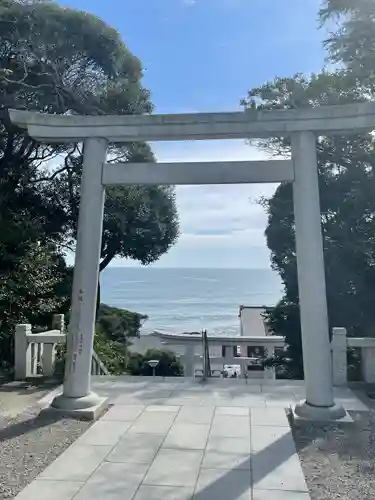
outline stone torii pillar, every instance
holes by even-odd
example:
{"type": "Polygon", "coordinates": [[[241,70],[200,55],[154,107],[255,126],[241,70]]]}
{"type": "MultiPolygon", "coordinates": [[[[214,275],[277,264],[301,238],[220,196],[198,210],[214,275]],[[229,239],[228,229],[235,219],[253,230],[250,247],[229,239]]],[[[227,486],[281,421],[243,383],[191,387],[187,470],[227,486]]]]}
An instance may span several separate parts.
{"type": "Polygon", "coordinates": [[[67,337],[67,351],[63,392],[52,400],[51,408],[78,417],[95,419],[108,407],[108,400],[92,392],[90,387],[97,293],[101,247],[105,190],[102,180],[107,151],[108,139],[106,135],[108,127],[87,133],[87,127],[83,124],[76,126],[76,117],[49,115],[24,111],[10,110],[11,120],[21,128],[25,128],[34,139],[48,143],[84,143],[77,241],[76,246],[70,320],[67,337]],[[69,135],[65,135],[68,129],[69,135]]]}
{"type": "Polygon", "coordinates": [[[311,419],[328,420],[342,417],[345,413],[342,406],[335,404],[333,394],[322,239],[315,137],[319,135],[344,134],[354,130],[368,132],[375,129],[375,102],[301,109],[223,113],[200,113],[180,115],[102,116],[59,116],[13,110],[9,112],[13,123],[24,129],[36,140],[48,143],[85,143],[85,151],[75,273],[74,279],[71,323],[69,327],[68,361],[63,394],[54,400],[53,405],[62,409],[97,414],[106,402],[90,392],[90,374],[97,284],[100,249],[105,185],[128,184],[219,184],[265,182],[294,182],[294,195],[296,242],[306,394],[306,401],[294,408],[297,415],[311,419]],[[104,165],[107,142],[121,143],[142,141],[236,139],[283,136],[292,138],[292,161],[250,162],[168,163],[153,165],[148,163],[104,165]]]}
{"type": "Polygon", "coordinates": [[[315,134],[308,131],[292,134],[292,159],[294,164],[295,180],[293,185],[296,247],[303,355],[306,395],[306,402],[295,406],[295,412],[298,416],[314,420],[329,420],[344,417],[346,412],[341,405],[335,404],[333,394],[332,368],[328,321],[326,291],[326,285],[321,224],[321,216],[318,177],[318,169],[315,134]]]}
{"type": "Polygon", "coordinates": [[[93,334],[95,327],[95,317],[93,313],[96,309],[100,254],[101,250],[103,216],[105,191],[102,182],[102,173],[107,151],[107,139],[89,138],[84,141],[84,151],[77,238],[72,296],[71,314],[67,338],[68,345],[64,380],[63,393],[54,399],[52,406],[59,409],[82,414],[94,418],[107,406],[107,400],[90,391],[91,368],[93,348],[93,334]]]}

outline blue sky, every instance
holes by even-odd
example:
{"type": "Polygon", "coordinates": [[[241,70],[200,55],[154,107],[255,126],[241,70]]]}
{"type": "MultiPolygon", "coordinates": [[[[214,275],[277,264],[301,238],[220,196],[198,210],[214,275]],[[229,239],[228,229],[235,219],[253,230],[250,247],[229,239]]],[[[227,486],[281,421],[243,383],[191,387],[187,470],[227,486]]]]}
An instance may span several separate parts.
{"type": "MultiPolygon", "coordinates": [[[[317,16],[320,0],[209,0],[71,0],[60,3],[93,13],[117,29],[128,47],[142,62],[144,69],[143,85],[150,89],[156,113],[172,113],[210,111],[228,111],[240,109],[239,103],[249,88],[260,85],[276,76],[289,76],[297,72],[308,73],[319,70],[324,65],[324,53],[321,43],[324,33],[318,29],[317,16]]],[[[270,185],[237,186],[186,186],[177,188],[177,198],[181,222],[181,238],[175,247],[156,264],[165,267],[241,267],[264,268],[269,266],[269,255],[263,233],[266,226],[266,217],[256,201],[261,195],[271,195],[276,186],[270,185]]],[[[153,146],[159,161],[197,161],[265,158],[264,154],[240,141],[204,141],[185,143],[158,143],[153,146]]],[[[116,265],[129,265],[124,261],[117,261],[116,265]]]]}

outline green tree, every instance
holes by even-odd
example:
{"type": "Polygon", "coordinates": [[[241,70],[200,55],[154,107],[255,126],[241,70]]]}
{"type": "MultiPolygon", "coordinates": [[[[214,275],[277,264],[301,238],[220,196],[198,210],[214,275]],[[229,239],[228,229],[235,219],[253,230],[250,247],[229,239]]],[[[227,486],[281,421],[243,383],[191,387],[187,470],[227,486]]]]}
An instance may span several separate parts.
{"type": "MultiPolygon", "coordinates": [[[[126,367],[129,356],[128,349],[129,339],[139,336],[142,324],[148,317],[141,314],[118,308],[109,306],[101,303],[98,312],[94,340],[94,348],[100,359],[108,370],[113,375],[120,375],[126,373],[126,367]]],[[[63,377],[64,371],[66,351],[66,344],[58,349],[58,362],[56,366],[56,376],[63,377]]]]}
{"type": "MultiPolygon", "coordinates": [[[[374,27],[375,23],[375,8],[373,0],[324,0],[319,13],[320,20],[323,25],[329,22],[330,30],[330,35],[325,42],[325,46],[328,52],[328,60],[332,63],[345,68],[353,80],[362,88],[370,86],[372,92],[375,73],[375,55],[374,51],[375,45],[374,27]]],[[[370,94],[366,97],[371,98],[370,94]]]]}
{"type": "MultiPolygon", "coordinates": [[[[135,185],[133,186],[117,186],[107,188],[104,213],[102,246],[100,267],[100,271],[104,270],[116,256],[140,261],[143,265],[154,262],[174,244],[178,236],[178,216],[174,188],[167,186],[147,186],[135,185]]],[[[81,156],[69,161],[70,165],[67,170],[57,176],[53,180],[53,186],[54,200],[66,214],[67,226],[67,232],[73,244],[77,233],[78,214],[80,198],[80,182],[82,166],[81,156]]],[[[151,152],[144,148],[142,155],[153,158],[151,152]]],[[[136,154],[140,148],[131,152],[136,154]]]]}
{"type": "MultiPolygon", "coordinates": [[[[328,307],[330,326],[346,326],[350,334],[375,335],[371,299],[375,290],[375,221],[375,200],[374,196],[375,176],[375,156],[373,136],[353,134],[345,137],[319,137],[317,142],[323,235],[326,271],[328,307]]],[[[375,3],[364,0],[355,2],[326,1],[320,12],[321,22],[327,22],[335,18],[339,23],[339,27],[325,43],[329,62],[340,63],[339,69],[332,73],[326,71],[308,76],[296,75],[290,78],[278,78],[258,88],[251,89],[243,103],[245,107],[264,109],[296,108],[364,101],[373,98],[373,64],[375,41],[375,3]]],[[[268,321],[274,331],[286,336],[289,345],[290,375],[298,376],[302,375],[302,363],[295,248],[292,185],[281,184],[272,198],[262,201],[268,214],[267,243],[271,251],[272,266],[281,275],[285,289],[284,297],[268,315],[268,321]]],[[[287,155],[290,151],[290,141],[280,138],[262,142],[260,146],[277,155],[287,155]]]]}
{"type": "Polygon", "coordinates": [[[126,310],[113,307],[103,304],[101,304],[98,310],[95,336],[94,339],[94,348],[99,357],[111,374],[118,375],[125,373],[129,355],[127,347],[129,343],[128,339],[140,336],[140,328],[148,316],[126,310]]]}
{"type": "MultiPolygon", "coordinates": [[[[116,256],[140,261],[144,266],[157,260],[173,246],[179,235],[178,215],[174,188],[169,186],[147,186],[136,185],[110,187],[106,189],[106,195],[104,212],[100,272],[104,270],[116,256]]],[[[80,181],[82,166],[82,156],[66,160],[67,169],[55,177],[52,182],[55,202],[66,215],[67,248],[72,248],[76,237],[80,196],[80,181]]],[[[132,144],[127,160],[137,161],[141,158],[153,158],[151,151],[144,145],[138,146],[132,144]]],[[[99,308],[100,300],[100,283],[99,281],[97,303],[99,308]]]]}
{"type": "Polygon", "coordinates": [[[124,343],[125,344],[127,338],[139,337],[141,327],[143,323],[147,318],[147,315],[131,312],[127,310],[109,306],[105,304],[100,304],[97,319],[97,325],[108,339],[124,343]]]}
{"type": "Polygon", "coordinates": [[[0,327],[0,365],[7,368],[12,366],[14,345],[13,336],[14,327],[18,323],[28,323],[45,327],[49,327],[51,314],[65,309],[67,297],[59,290],[69,276],[67,272],[64,259],[53,249],[37,243],[28,248],[28,253],[18,260],[17,264],[7,279],[0,282],[0,308],[1,312],[0,327]]]}
{"type": "Polygon", "coordinates": [[[159,360],[159,363],[155,370],[155,376],[183,376],[183,368],[181,364],[177,359],[173,352],[165,350],[150,349],[143,355],[136,353],[130,353],[127,365],[127,371],[132,375],[138,375],[149,376],[153,375],[153,370],[147,361],[154,360],[159,360]]]}
{"type": "MultiPolygon", "coordinates": [[[[81,146],[65,144],[48,145],[36,143],[21,130],[11,124],[9,117],[9,107],[56,114],[138,114],[152,112],[148,91],[141,86],[142,70],[140,61],[130,53],[117,32],[93,15],[60,6],[50,1],[28,1],[0,0],[0,236],[0,293],[6,296],[7,282],[11,283],[25,259],[33,269],[30,275],[44,263],[30,258],[36,245],[61,259],[63,251],[72,247],[76,236],[76,223],[79,205],[78,201],[82,154],[81,146]]],[[[139,259],[144,264],[156,259],[174,243],[178,234],[178,222],[173,190],[162,187],[144,188],[109,188],[107,197],[102,255],[102,270],[116,255],[139,259]]],[[[154,161],[153,156],[148,144],[111,144],[109,149],[111,161],[154,161]]],[[[69,270],[65,269],[65,279],[56,287],[65,300],[69,293],[69,270]]],[[[11,329],[6,312],[0,308],[0,320],[3,328],[11,329]]],[[[14,323],[29,315],[26,310],[18,317],[14,314],[14,323]]],[[[39,277],[45,276],[50,268],[47,262],[39,277]]],[[[21,286],[17,293],[27,293],[21,286]]],[[[40,314],[47,309],[41,305],[40,314]]]]}
{"type": "MultiPolygon", "coordinates": [[[[10,107],[61,114],[145,113],[152,109],[148,93],[139,83],[142,75],[140,62],[126,49],[117,32],[94,16],[70,9],[65,9],[52,2],[19,2],[8,0],[0,0],[0,191],[1,215],[8,228],[13,216],[17,219],[27,217],[28,222],[16,224],[14,229],[24,238],[12,237],[9,250],[3,245],[4,258],[1,263],[3,275],[12,270],[12,255],[19,256],[27,251],[27,245],[20,245],[16,252],[12,252],[14,241],[52,241],[61,245],[66,243],[71,221],[77,214],[62,210],[61,204],[56,202],[52,181],[69,168],[69,160],[77,154],[77,147],[66,145],[49,146],[37,143],[10,123],[8,111],[10,107]],[[53,168],[48,160],[53,160],[58,166],[60,157],[66,158],[61,167],[53,168]],[[30,230],[30,237],[25,237],[25,232],[30,230]]],[[[118,149],[124,154],[128,148],[121,144],[118,149]]]]}

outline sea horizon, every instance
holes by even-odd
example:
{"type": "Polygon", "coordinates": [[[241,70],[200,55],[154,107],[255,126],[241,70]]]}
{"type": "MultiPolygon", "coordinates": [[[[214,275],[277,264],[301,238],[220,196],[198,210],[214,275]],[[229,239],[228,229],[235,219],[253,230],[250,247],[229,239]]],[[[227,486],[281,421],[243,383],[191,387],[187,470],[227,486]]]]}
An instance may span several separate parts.
{"type": "Polygon", "coordinates": [[[172,269],[177,270],[183,269],[212,270],[240,270],[263,271],[268,271],[273,273],[277,275],[277,272],[272,270],[270,267],[259,268],[257,267],[242,267],[244,266],[236,267],[223,267],[191,266],[161,266],[153,264],[148,265],[109,265],[104,271],[110,269],[131,269],[154,270],[168,270],[172,269]]]}
{"type": "Polygon", "coordinates": [[[240,305],[273,307],[281,297],[282,291],[281,281],[278,275],[270,269],[216,268],[177,268],[114,266],[106,269],[101,273],[101,302],[113,306],[144,314],[149,316],[142,329],[142,333],[148,333],[156,330],[169,333],[177,333],[206,330],[212,334],[230,334],[237,335],[239,331],[239,323],[238,314],[240,305]]]}

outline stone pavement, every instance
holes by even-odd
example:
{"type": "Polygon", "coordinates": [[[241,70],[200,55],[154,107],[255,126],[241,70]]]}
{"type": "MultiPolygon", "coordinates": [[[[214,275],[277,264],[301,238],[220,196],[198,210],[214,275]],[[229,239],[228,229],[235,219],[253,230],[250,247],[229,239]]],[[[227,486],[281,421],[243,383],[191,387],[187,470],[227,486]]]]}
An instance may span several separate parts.
{"type": "MultiPolygon", "coordinates": [[[[194,380],[127,377],[98,377],[93,380],[93,389],[101,395],[107,395],[113,405],[108,412],[37,478],[17,496],[17,500],[237,500],[310,500],[309,495],[286,415],[285,408],[303,398],[304,386],[297,382],[279,381],[245,384],[243,380],[217,379],[203,385],[194,380]]],[[[367,410],[349,389],[338,389],[336,395],[347,409],[367,410]]]]}

